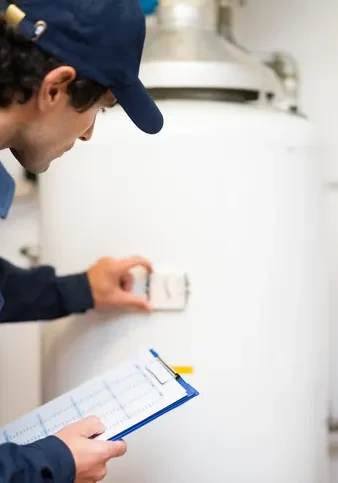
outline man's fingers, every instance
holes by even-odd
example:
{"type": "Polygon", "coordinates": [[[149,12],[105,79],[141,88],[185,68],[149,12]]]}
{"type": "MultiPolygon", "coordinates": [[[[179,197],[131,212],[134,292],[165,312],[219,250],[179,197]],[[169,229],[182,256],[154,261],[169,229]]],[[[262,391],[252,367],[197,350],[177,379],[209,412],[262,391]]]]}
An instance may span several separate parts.
{"type": "Polygon", "coordinates": [[[118,305],[125,307],[133,307],[148,311],[151,311],[151,305],[149,301],[145,298],[133,295],[131,292],[127,292],[121,291],[118,296],[118,305]]]}
{"type": "Polygon", "coordinates": [[[152,272],[152,265],[150,261],[142,257],[134,256],[136,257],[125,258],[127,259],[122,259],[117,262],[117,269],[118,271],[121,275],[125,273],[131,269],[138,266],[144,267],[148,272],[152,272]]]}
{"type": "Polygon", "coordinates": [[[130,292],[132,290],[134,283],[134,278],[132,274],[130,273],[128,273],[124,275],[123,274],[121,284],[123,289],[126,291],[130,292]]]}
{"type": "Polygon", "coordinates": [[[106,429],[104,425],[98,417],[94,416],[89,416],[85,418],[76,423],[79,427],[82,436],[89,438],[96,435],[102,434],[105,430],[106,429]]]}

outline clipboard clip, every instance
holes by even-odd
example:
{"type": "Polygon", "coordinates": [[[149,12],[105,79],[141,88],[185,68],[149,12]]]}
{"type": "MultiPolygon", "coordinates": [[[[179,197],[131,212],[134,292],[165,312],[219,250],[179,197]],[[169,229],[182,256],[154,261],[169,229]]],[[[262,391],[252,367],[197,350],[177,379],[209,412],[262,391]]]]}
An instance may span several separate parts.
{"type": "Polygon", "coordinates": [[[163,385],[173,380],[179,378],[179,374],[172,370],[155,351],[151,350],[151,352],[154,356],[154,361],[153,361],[145,367],[149,373],[162,385],[163,385]]]}

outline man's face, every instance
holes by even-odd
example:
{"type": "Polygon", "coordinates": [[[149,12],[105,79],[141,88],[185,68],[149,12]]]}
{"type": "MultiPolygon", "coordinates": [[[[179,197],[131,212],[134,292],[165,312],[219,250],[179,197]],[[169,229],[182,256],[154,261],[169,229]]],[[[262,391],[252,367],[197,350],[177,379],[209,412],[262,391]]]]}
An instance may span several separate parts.
{"type": "Polygon", "coordinates": [[[33,173],[37,174],[46,171],[53,160],[60,157],[72,148],[78,138],[83,141],[89,141],[93,133],[96,117],[99,111],[106,107],[113,105],[115,100],[112,94],[108,92],[94,105],[84,112],[78,112],[71,106],[69,97],[67,93],[67,85],[75,74],[72,68],[62,67],[53,71],[47,75],[40,89],[29,102],[28,106],[23,110],[23,116],[19,123],[19,127],[10,147],[13,154],[24,168],[33,173]]]}

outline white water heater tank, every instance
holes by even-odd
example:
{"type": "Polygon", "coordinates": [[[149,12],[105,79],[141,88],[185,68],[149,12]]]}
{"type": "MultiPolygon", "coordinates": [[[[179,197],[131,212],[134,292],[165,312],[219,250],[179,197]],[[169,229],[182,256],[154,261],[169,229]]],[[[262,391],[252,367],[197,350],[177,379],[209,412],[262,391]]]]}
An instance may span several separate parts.
{"type": "Polygon", "coordinates": [[[150,258],[156,270],[187,274],[190,282],[190,296],[185,310],[147,314],[129,313],[76,316],[44,325],[44,396],[47,400],[114,366],[143,348],[155,348],[170,365],[190,368],[191,375],[184,375],[201,393],[200,397],[127,437],[129,448],[126,456],[109,464],[108,482],[131,483],[315,483],[327,481],[323,476],[326,454],[326,340],[327,322],[323,263],[320,167],[321,155],[310,123],[303,118],[268,108],[213,101],[165,100],[158,103],[165,117],[165,129],[155,137],[138,132],[119,107],[98,117],[93,138],[89,143],[81,143],[54,164],[40,179],[42,218],[43,262],[55,264],[60,275],[83,270],[100,256],[124,257],[139,254],[150,258]]]}
{"type": "Polygon", "coordinates": [[[61,275],[84,270],[101,256],[126,257],[137,254],[150,258],[157,272],[188,276],[189,293],[184,311],[157,311],[150,314],[127,312],[75,316],[44,325],[44,400],[48,400],[123,361],[142,349],[154,348],[172,366],[180,367],[181,374],[199,390],[201,396],[125,438],[129,448],[125,457],[110,462],[107,483],[326,483],[327,450],[326,437],[327,395],[327,313],[322,216],[321,162],[324,157],[312,126],[305,118],[280,108],[284,105],[282,85],[271,70],[215,34],[216,19],[211,0],[162,0],[158,9],[159,23],[149,34],[140,75],[157,100],[166,121],[160,135],[150,136],[138,131],[119,107],[98,116],[92,141],[78,144],[40,177],[43,263],[52,263],[61,275]]]}

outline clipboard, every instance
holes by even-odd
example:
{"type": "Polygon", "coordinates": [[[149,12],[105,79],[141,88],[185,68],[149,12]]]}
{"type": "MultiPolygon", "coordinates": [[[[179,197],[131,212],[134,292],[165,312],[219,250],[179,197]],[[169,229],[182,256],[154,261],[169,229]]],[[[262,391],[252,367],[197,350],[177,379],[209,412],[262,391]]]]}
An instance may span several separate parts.
{"type": "Polygon", "coordinates": [[[100,418],[106,427],[104,433],[92,436],[91,439],[96,439],[113,441],[121,439],[165,414],[175,409],[199,395],[198,391],[184,380],[180,375],[167,365],[154,349],[147,349],[129,361],[123,362],[116,367],[74,388],[39,407],[0,429],[0,443],[11,442],[19,444],[27,444],[56,433],[69,424],[77,421],[91,414],[100,418]]]}
{"type": "Polygon", "coordinates": [[[155,413],[151,416],[123,431],[108,440],[115,441],[123,438],[160,417],[182,405],[194,398],[200,395],[199,391],[189,384],[177,373],[168,366],[154,349],[150,349],[149,352],[154,356],[154,361],[158,366],[151,366],[146,369],[157,379],[160,384],[165,384],[170,380],[175,379],[177,383],[181,385],[186,392],[186,395],[182,398],[174,403],[155,413]],[[165,375],[168,377],[163,377],[165,375]]]}

